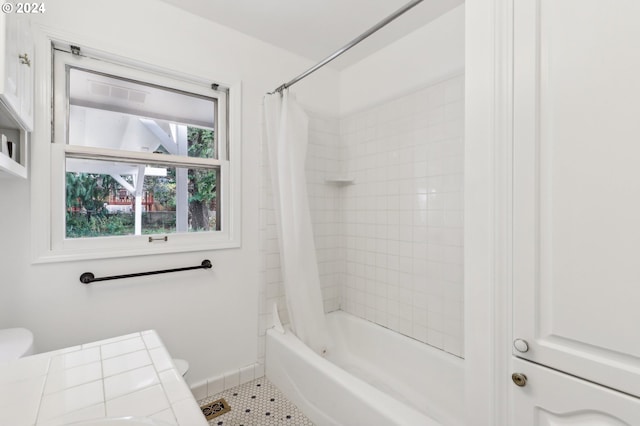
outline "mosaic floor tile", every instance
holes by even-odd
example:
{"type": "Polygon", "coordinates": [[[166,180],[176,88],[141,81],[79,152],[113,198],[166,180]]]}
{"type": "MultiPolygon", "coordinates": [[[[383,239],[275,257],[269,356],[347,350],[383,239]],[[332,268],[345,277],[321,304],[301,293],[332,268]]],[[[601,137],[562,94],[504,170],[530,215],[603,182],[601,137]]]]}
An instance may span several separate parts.
{"type": "Polygon", "coordinates": [[[222,426],[273,426],[278,425],[301,426],[313,426],[313,423],[266,378],[263,377],[198,401],[200,406],[210,403],[223,397],[230,407],[230,411],[209,421],[209,425],[222,426]]]}

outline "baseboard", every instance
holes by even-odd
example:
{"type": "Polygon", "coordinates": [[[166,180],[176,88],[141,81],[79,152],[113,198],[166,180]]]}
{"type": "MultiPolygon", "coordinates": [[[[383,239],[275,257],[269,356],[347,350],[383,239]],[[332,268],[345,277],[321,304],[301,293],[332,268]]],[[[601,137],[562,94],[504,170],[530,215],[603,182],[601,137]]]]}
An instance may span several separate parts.
{"type": "Polygon", "coordinates": [[[234,387],[264,376],[265,370],[263,363],[255,363],[236,370],[229,371],[217,376],[213,376],[207,379],[198,382],[191,385],[191,390],[196,400],[200,400],[234,387]]]}

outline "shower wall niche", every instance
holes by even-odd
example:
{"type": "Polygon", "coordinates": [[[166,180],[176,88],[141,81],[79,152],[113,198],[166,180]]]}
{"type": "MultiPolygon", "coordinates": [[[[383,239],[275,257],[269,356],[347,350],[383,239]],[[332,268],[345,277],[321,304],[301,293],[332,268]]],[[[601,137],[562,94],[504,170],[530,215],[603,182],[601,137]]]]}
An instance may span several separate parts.
{"type": "MultiPolygon", "coordinates": [[[[463,356],[463,225],[464,76],[459,74],[414,92],[342,118],[322,117],[310,113],[309,142],[306,167],[308,191],[325,311],[340,309],[456,355],[463,356]]],[[[273,303],[278,302],[280,317],[287,322],[266,149],[262,147],[261,245],[263,256],[260,304],[260,359],[264,360],[264,333],[272,324],[273,303]]]]}

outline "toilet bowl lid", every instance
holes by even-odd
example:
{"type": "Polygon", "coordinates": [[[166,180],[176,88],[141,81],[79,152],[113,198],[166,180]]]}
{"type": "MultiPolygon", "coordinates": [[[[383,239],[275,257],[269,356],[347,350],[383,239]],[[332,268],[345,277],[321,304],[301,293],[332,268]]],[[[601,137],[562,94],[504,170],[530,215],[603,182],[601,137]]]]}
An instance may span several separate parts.
{"type": "Polygon", "coordinates": [[[31,331],[24,328],[12,328],[8,329],[0,329],[0,361],[7,361],[17,359],[29,353],[33,344],[33,335],[31,331]]]}
{"type": "Polygon", "coordinates": [[[173,359],[173,361],[177,369],[182,376],[184,376],[189,369],[189,364],[186,360],[182,359],[173,359]]]}

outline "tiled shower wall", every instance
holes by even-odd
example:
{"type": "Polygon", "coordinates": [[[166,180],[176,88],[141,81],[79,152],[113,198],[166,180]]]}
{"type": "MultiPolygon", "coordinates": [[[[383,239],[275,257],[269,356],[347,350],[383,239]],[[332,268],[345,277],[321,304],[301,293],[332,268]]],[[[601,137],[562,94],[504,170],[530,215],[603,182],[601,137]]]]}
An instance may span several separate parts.
{"type": "Polygon", "coordinates": [[[464,129],[463,76],[459,75],[414,93],[345,118],[341,120],[341,135],[345,153],[345,166],[355,183],[344,188],[340,200],[343,211],[344,246],[346,250],[346,279],[343,283],[341,306],[344,310],[459,356],[463,355],[463,173],[464,129]]]}
{"type": "MultiPolygon", "coordinates": [[[[341,119],[310,116],[309,143],[306,167],[310,205],[325,311],[341,309],[459,356],[463,356],[463,114],[463,75],[457,75],[413,93],[341,119]],[[335,183],[330,179],[352,177],[353,183],[335,183]]],[[[263,146],[261,217],[261,239],[263,258],[259,334],[260,362],[264,360],[264,331],[272,325],[272,305],[277,301],[282,322],[287,321],[270,184],[267,152],[263,146]]]]}

